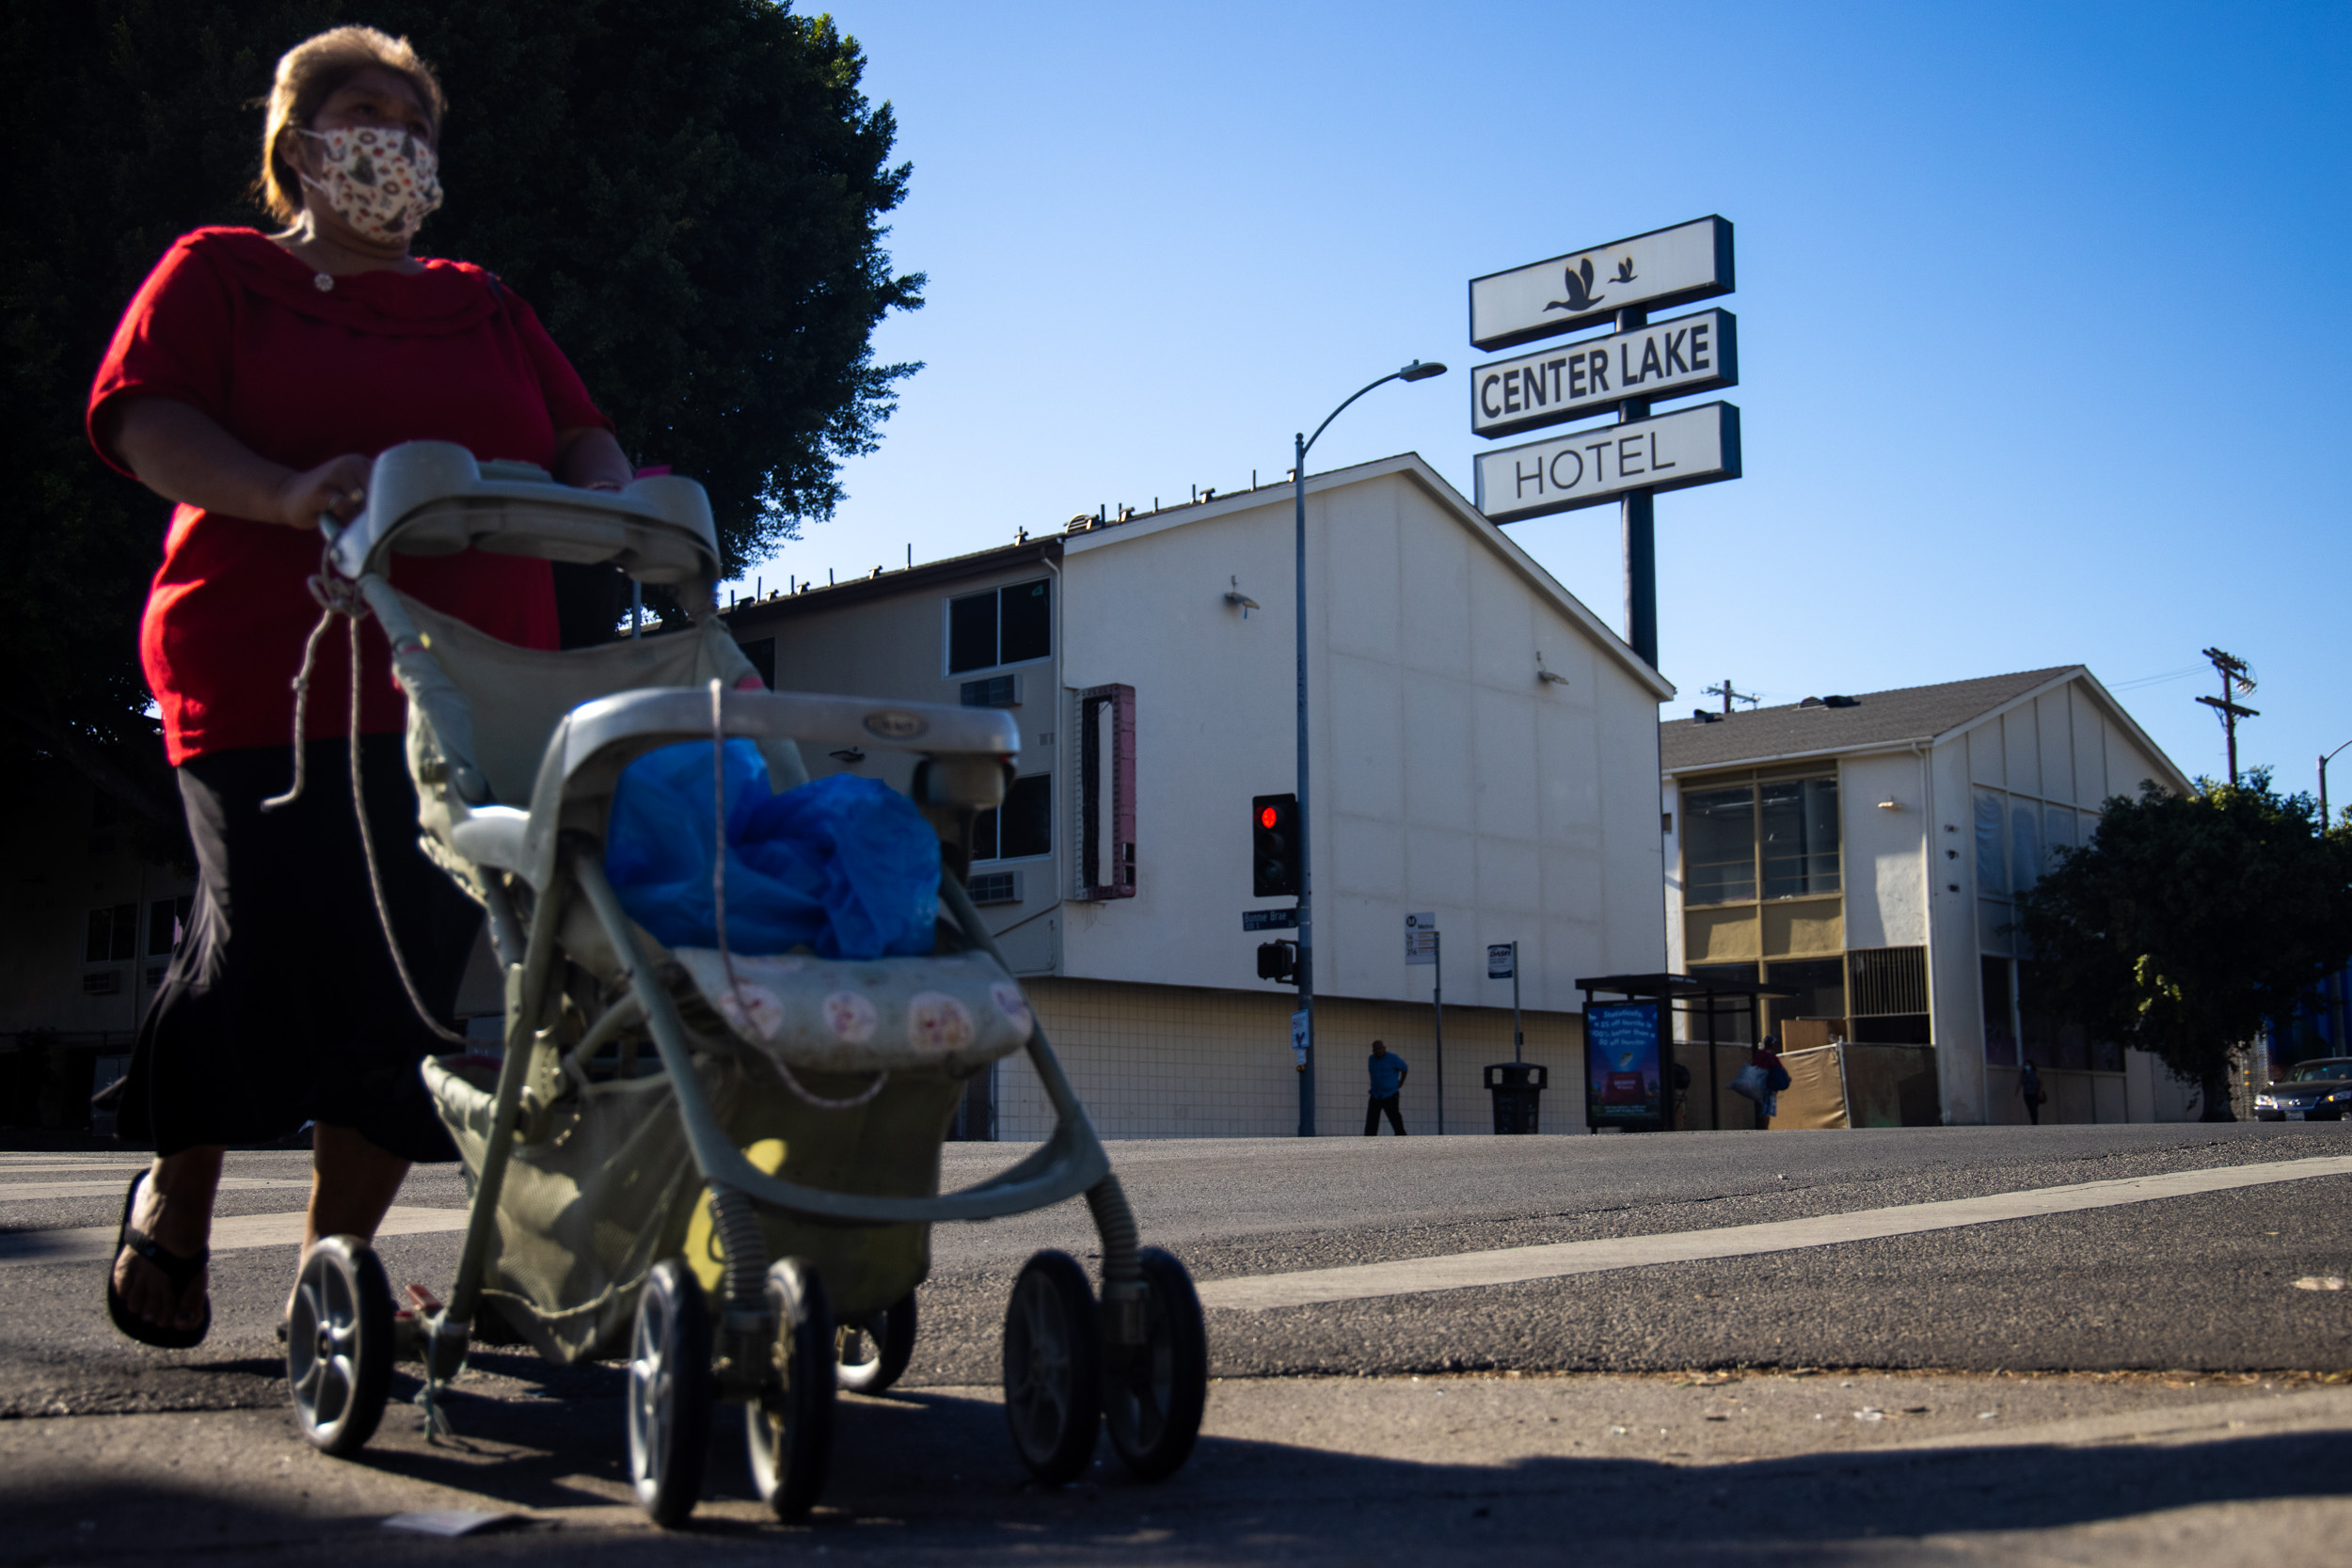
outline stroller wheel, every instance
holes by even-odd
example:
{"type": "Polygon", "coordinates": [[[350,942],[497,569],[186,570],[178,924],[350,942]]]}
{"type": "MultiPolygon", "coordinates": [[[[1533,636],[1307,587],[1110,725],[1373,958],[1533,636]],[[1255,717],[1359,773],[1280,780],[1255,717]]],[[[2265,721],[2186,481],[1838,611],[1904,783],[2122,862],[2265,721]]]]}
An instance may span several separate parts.
{"type": "Polygon", "coordinates": [[[369,1441],[380,1420],[387,1401],[393,1355],[393,1310],[389,1282],[380,1262],[366,1243],[354,1237],[341,1235],[321,1239],[302,1265],[287,1329],[287,1375],[303,1435],[318,1449],[338,1457],[356,1453],[369,1441]]]}
{"type": "Polygon", "coordinates": [[[843,1323],[836,1335],[836,1384],[839,1388],[857,1393],[879,1394],[896,1383],[911,1360],[916,1335],[916,1309],[913,1292],[863,1323],[843,1323]]]}
{"type": "Polygon", "coordinates": [[[1102,1350],[1096,1301],[1083,1268],[1066,1253],[1051,1249],[1032,1256],[1016,1280],[1008,1312],[1004,1344],[1004,1389],[1008,1421],[1020,1457],[1038,1481],[1058,1485],[1077,1478],[1093,1454],[1100,1425],[1102,1350]]]}
{"type": "Polygon", "coordinates": [[[1146,1340],[1140,1347],[1107,1346],[1104,1393],[1105,1421],[1112,1445],[1137,1480],[1160,1481],[1182,1466],[1192,1450],[1204,1411],[1208,1369],[1203,1314],[1188,1273],[1176,1258],[1162,1249],[1148,1246],[1139,1254],[1146,1289],[1146,1340]]]}
{"type": "Polygon", "coordinates": [[[770,1379],[746,1410],[749,1462],[760,1494],[780,1519],[794,1523],[806,1517],[820,1495],[829,1470],[835,1373],[834,1323],[821,1278],[801,1259],[787,1259],[771,1264],[766,1281],[766,1302],[775,1325],[770,1379]]]}
{"type": "Polygon", "coordinates": [[[636,1319],[628,1371],[627,1413],[629,1474],[638,1501],[651,1518],[665,1528],[682,1527],[699,1501],[712,1417],[711,1336],[708,1312],[699,1282],[681,1259],[670,1259],[656,1264],[645,1278],[636,1319]]]}

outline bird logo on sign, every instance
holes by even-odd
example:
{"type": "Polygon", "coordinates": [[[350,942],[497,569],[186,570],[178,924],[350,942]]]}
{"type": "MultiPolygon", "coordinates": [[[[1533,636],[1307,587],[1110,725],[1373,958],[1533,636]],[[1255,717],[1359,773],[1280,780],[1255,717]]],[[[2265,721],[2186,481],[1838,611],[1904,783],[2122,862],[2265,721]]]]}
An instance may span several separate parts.
{"type": "Polygon", "coordinates": [[[1546,310],[1563,309],[1581,313],[1595,309],[1600,299],[1591,292],[1595,270],[1592,261],[1588,258],[1565,270],[1564,287],[1568,298],[1550,302],[1545,307],[1546,310]]]}
{"type": "Polygon", "coordinates": [[[1633,281],[1637,277],[1633,270],[1633,261],[1629,256],[1620,260],[1616,273],[1612,281],[1622,284],[1633,281]]]}

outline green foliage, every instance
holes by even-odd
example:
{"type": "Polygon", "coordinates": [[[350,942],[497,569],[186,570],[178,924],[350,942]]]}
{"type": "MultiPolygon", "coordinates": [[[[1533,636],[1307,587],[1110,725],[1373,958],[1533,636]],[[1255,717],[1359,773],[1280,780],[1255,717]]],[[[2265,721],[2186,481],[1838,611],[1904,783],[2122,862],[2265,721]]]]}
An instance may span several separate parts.
{"type": "Polygon", "coordinates": [[[2239,786],[2200,779],[2197,794],[2177,798],[2148,783],[2137,801],[2120,796],[2106,801],[2096,836],[2086,847],[2061,852],[2058,867],[2019,901],[2019,924],[2053,1011],[2094,1036],[2150,1051],[2185,1079],[2215,1085],[2233,1046],[2253,1037],[2268,1020],[2284,1017],[2352,956],[2352,825],[2323,831],[2310,797],[2276,795],[2267,773],[2257,769],[2239,786]]]}
{"type": "Polygon", "coordinates": [[[0,575],[0,711],[13,742],[65,755],[135,808],[174,818],[136,658],[136,620],[158,557],[167,505],[103,467],[87,449],[81,420],[90,376],[128,297],[174,236],[204,223],[269,224],[246,195],[259,167],[260,101],[282,50],[324,27],[358,20],[410,38],[441,74],[452,103],[441,148],[447,203],[421,232],[419,249],[492,267],[537,309],[640,463],[668,463],[707,485],[732,569],[835,505],[839,460],[872,449],[908,365],[875,364],[868,336],[888,309],[919,308],[922,277],[891,273],[881,219],[903,198],[909,168],[889,164],[895,121],[859,93],[863,57],[825,17],[801,17],[765,0],[87,0],[10,7],[0,34],[11,90],[2,110],[21,174],[0,245],[0,436],[16,491],[8,571],[0,575]]]}

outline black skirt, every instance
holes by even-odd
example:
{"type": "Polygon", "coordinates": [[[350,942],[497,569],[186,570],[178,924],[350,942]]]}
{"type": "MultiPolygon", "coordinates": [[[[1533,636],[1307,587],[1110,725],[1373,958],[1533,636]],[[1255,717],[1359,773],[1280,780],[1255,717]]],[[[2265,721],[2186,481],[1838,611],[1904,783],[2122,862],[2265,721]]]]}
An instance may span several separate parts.
{"type": "MultiPolygon", "coordinates": [[[[310,742],[306,794],[293,805],[264,814],[259,802],[285,791],[292,778],[291,747],[199,754],[179,767],[179,784],[199,869],[188,930],[142,1021],[120,1110],[120,1134],[167,1155],[195,1146],[268,1142],[294,1134],[305,1121],[355,1129],[381,1148],[417,1162],[454,1158],[417,1069],[424,1055],[449,1049],[418,1018],[397,976],[370,890],[347,765],[347,740],[310,742]]],[[[361,776],[393,931],[428,1008],[448,1024],[483,913],[419,848],[414,795],[399,735],[364,737],[361,776]]]]}

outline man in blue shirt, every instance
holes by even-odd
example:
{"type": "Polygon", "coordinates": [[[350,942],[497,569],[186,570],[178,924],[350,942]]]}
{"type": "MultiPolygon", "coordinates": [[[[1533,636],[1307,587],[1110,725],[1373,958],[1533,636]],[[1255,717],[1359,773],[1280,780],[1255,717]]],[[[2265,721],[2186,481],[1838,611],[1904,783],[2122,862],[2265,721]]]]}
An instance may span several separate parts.
{"type": "Polygon", "coordinates": [[[1370,1095],[1364,1127],[1365,1136],[1376,1136],[1379,1117],[1384,1110],[1396,1136],[1406,1135],[1399,1106],[1400,1091],[1410,1069],[1401,1056],[1388,1052],[1383,1041],[1375,1039],[1372,1044],[1368,1064],[1370,1095]]]}

